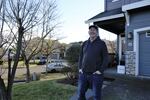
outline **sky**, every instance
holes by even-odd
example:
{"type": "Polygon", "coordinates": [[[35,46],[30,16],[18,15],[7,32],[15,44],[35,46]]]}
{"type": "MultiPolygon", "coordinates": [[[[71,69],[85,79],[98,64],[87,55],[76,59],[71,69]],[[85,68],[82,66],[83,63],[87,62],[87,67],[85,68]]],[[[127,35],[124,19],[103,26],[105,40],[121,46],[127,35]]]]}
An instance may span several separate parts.
{"type": "MultiPolygon", "coordinates": [[[[60,14],[61,22],[61,27],[59,31],[59,32],[61,35],[62,39],[59,41],[62,43],[67,43],[83,41],[87,40],[89,38],[88,31],[88,27],[89,25],[85,23],[85,21],[98,14],[104,11],[104,0],[57,0],[58,9],[60,14]]],[[[99,34],[101,39],[114,40],[116,39],[116,35],[113,34],[109,32],[105,31],[101,29],[99,29],[99,34]]]]}

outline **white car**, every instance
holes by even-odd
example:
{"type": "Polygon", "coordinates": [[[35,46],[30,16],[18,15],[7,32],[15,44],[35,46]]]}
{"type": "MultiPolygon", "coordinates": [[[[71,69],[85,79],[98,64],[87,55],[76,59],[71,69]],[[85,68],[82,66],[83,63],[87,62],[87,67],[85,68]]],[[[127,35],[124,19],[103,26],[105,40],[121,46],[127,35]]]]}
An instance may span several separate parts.
{"type": "Polygon", "coordinates": [[[49,63],[46,67],[46,72],[50,72],[61,71],[62,68],[67,67],[67,64],[60,62],[52,62],[54,63],[49,63]]]}

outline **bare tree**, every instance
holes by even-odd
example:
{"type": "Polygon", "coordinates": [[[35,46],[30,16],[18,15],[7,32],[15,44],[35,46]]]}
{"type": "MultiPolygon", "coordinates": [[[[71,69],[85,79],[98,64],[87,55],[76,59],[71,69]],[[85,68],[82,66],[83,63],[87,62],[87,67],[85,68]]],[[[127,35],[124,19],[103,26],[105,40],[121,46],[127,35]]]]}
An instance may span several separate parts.
{"type": "Polygon", "coordinates": [[[1,23],[0,28],[0,47],[2,47],[3,43],[2,44],[3,40],[3,33],[2,35],[3,31],[4,21],[4,11],[3,6],[4,2],[3,4],[4,0],[1,0],[0,3],[0,12],[1,16],[0,20],[1,18],[0,23],[1,21],[0,25],[1,23]]]}
{"type": "MultiPolygon", "coordinates": [[[[42,55],[43,53],[45,57],[46,55],[46,67],[48,67],[48,64],[50,60],[52,54],[57,52],[61,53],[62,48],[63,48],[62,44],[59,43],[58,40],[53,40],[50,38],[46,40],[45,40],[43,44],[42,55]]],[[[47,74],[47,69],[46,72],[47,74]]]]}
{"type": "Polygon", "coordinates": [[[109,53],[109,60],[110,58],[109,66],[111,67],[115,66],[115,62],[116,64],[115,59],[115,52],[116,50],[115,41],[107,41],[107,46],[109,53]]]}
{"type": "Polygon", "coordinates": [[[52,37],[56,35],[54,31],[57,28],[59,24],[57,20],[56,21],[57,17],[56,8],[57,8],[56,3],[55,1],[48,2],[44,1],[42,2],[41,15],[42,17],[43,15],[43,19],[42,19],[40,24],[39,24],[35,27],[30,29],[29,32],[29,34],[25,34],[23,38],[23,47],[21,51],[22,51],[21,53],[25,63],[27,71],[26,78],[27,80],[25,81],[29,82],[30,80],[30,74],[29,63],[32,58],[40,52],[41,52],[41,51],[43,47],[43,42],[46,37],[52,37]],[[34,39],[36,35],[37,36],[39,37],[34,44],[34,45],[31,46],[31,42],[33,42],[33,37],[34,39]]]}
{"type": "MultiPolygon", "coordinates": [[[[23,55],[24,51],[22,49],[22,41],[24,42],[26,38],[26,34],[30,33],[31,29],[33,30],[37,28],[41,28],[41,24],[45,25],[48,27],[43,27],[42,31],[38,33],[40,33],[42,34],[42,38],[40,42],[47,36],[45,35],[50,33],[51,31],[48,26],[47,20],[45,18],[50,11],[53,7],[50,7],[53,5],[49,5],[49,7],[44,9],[43,11],[44,5],[41,4],[46,4],[42,2],[49,2],[45,0],[1,0],[6,2],[4,3],[5,11],[5,18],[4,22],[5,22],[9,31],[13,36],[14,42],[11,46],[15,48],[16,48],[15,54],[14,57],[14,62],[12,66],[8,55],[8,80],[7,85],[5,85],[3,80],[1,81],[0,82],[0,86],[3,91],[0,92],[4,95],[3,96],[2,100],[11,100],[12,98],[12,88],[16,71],[19,59],[21,52],[23,55]],[[44,23],[47,23],[47,26],[46,24],[44,23]],[[46,20],[43,20],[44,19],[46,20]]],[[[50,28],[52,29],[56,25],[52,24],[54,26],[50,28]]],[[[56,11],[55,10],[51,12],[52,14],[56,11]]],[[[11,50],[10,49],[8,54],[10,54],[11,50]]],[[[48,16],[49,19],[52,16],[48,16]]],[[[1,39],[3,38],[1,34],[1,39]]],[[[34,51],[38,50],[36,49],[36,47],[34,51]]],[[[33,51],[32,56],[34,53],[33,51]]],[[[31,56],[28,57],[31,58],[31,56]]],[[[51,19],[54,20],[56,19],[51,19]]],[[[1,17],[2,19],[2,16],[1,17]]]]}
{"type": "MultiPolygon", "coordinates": [[[[0,62],[1,60],[4,55],[6,51],[3,49],[5,48],[3,48],[6,43],[6,41],[4,41],[4,33],[3,35],[4,25],[5,15],[4,6],[5,2],[4,4],[4,0],[1,0],[0,3],[0,62]]],[[[2,64],[0,64],[0,100],[5,100],[6,99],[5,95],[6,91],[4,81],[1,76],[2,76],[3,72],[2,71],[2,64]]]]}
{"type": "Polygon", "coordinates": [[[108,49],[109,49],[111,53],[115,53],[115,47],[116,49],[115,42],[113,41],[108,41],[108,49]]]}

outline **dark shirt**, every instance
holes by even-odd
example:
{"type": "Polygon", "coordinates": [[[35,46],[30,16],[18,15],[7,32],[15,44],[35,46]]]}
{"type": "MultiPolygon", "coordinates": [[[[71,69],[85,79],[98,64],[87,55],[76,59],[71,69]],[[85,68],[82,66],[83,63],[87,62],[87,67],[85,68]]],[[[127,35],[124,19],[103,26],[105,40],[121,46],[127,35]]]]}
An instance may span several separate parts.
{"type": "Polygon", "coordinates": [[[83,43],[82,48],[80,54],[78,67],[80,68],[78,69],[83,69],[81,70],[85,73],[92,73],[96,71],[100,71],[102,74],[104,70],[107,66],[108,64],[108,53],[106,45],[104,41],[102,41],[98,36],[93,42],[89,41],[91,40],[89,39],[83,43]]]}

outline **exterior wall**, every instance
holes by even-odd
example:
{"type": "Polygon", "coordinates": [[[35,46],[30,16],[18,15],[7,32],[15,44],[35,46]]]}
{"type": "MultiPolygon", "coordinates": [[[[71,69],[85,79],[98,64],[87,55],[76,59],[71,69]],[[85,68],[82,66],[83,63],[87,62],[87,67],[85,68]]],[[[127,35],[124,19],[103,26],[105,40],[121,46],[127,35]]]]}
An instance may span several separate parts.
{"type": "Polygon", "coordinates": [[[134,38],[128,39],[127,37],[129,32],[133,33],[134,30],[137,29],[150,26],[150,10],[146,9],[147,10],[139,10],[135,12],[129,12],[130,18],[130,25],[128,26],[126,26],[126,43],[127,41],[126,47],[126,51],[127,49],[126,54],[126,74],[136,75],[135,74],[135,69],[136,65],[135,67],[136,57],[135,58],[136,54],[133,50],[134,45],[133,40],[134,42],[134,38]]]}
{"type": "Polygon", "coordinates": [[[124,5],[136,2],[141,1],[143,0],[124,0],[124,5]]]}
{"type": "Polygon", "coordinates": [[[60,53],[55,53],[51,54],[50,58],[53,59],[60,59],[60,53]]]}
{"type": "Polygon", "coordinates": [[[126,60],[125,64],[126,66],[125,71],[126,69],[126,74],[135,75],[135,69],[136,65],[135,67],[136,61],[136,53],[133,51],[126,51],[126,60]]]}
{"type": "MultiPolygon", "coordinates": [[[[129,13],[130,17],[130,25],[128,26],[126,26],[126,36],[127,36],[129,32],[133,33],[134,29],[137,29],[145,27],[150,26],[150,10],[144,10],[146,11],[142,11],[133,13],[129,13]]],[[[133,51],[133,44],[134,46],[133,42],[133,38],[131,39],[126,39],[127,41],[127,46],[126,44],[127,48],[127,51],[133,51]]]]}
{"type": "Polygon", "coordinates": [[[110,10],[120,8],[122,7],[122,4],[124,0],[119,0],[115,2],[111,2],[114,0],[105,0],[105,2],[106,8],[105,6],[106,9],[104,10],[110,10]]]}
{"type": "Polygon", "coordinates": [[[140,0],[105,0],[105,10],[110,10],[119,8],[123,7],[121,6],[124,5],[132,3],[139,1],[142,1],[140,0]],[[111,2],[114,1],[116,2],[111,2]]]}

